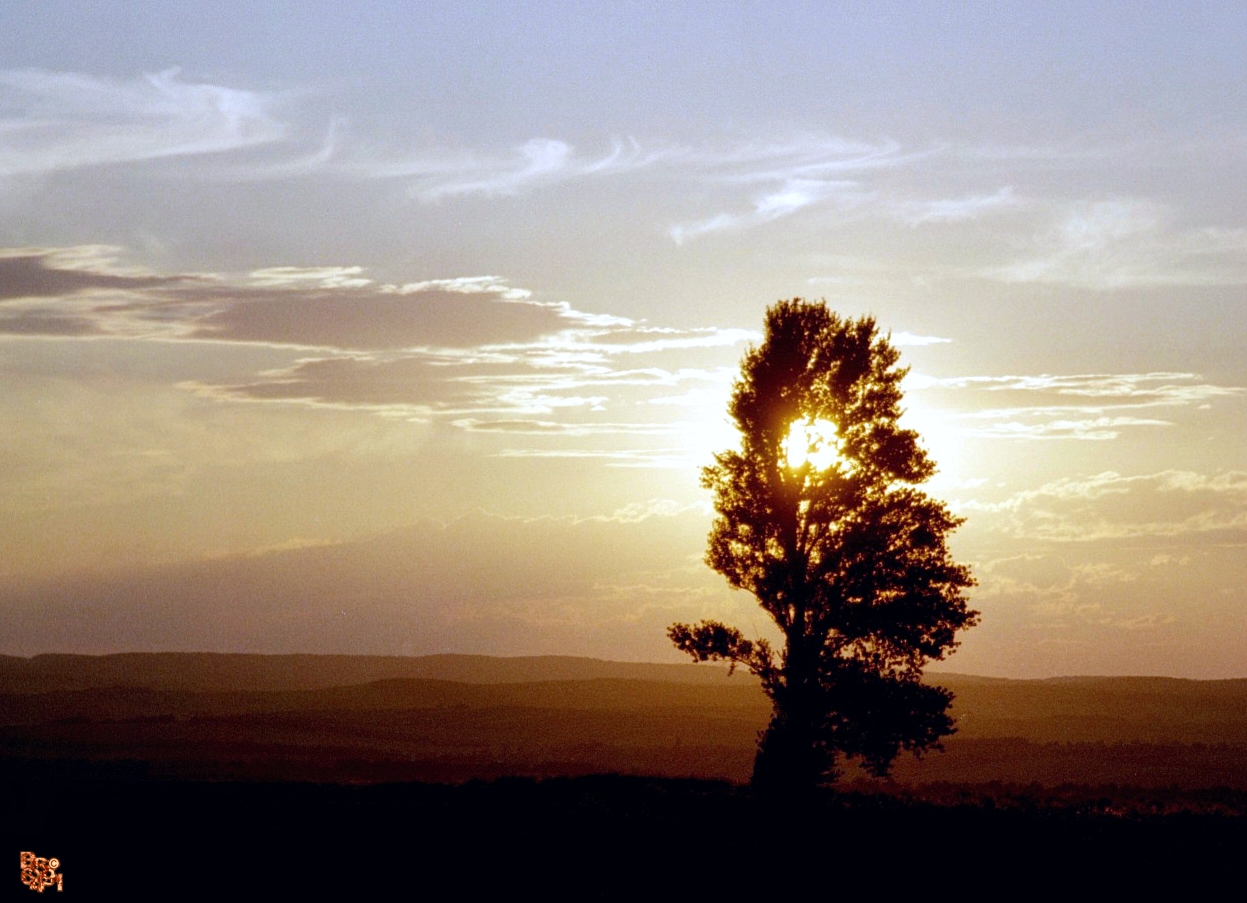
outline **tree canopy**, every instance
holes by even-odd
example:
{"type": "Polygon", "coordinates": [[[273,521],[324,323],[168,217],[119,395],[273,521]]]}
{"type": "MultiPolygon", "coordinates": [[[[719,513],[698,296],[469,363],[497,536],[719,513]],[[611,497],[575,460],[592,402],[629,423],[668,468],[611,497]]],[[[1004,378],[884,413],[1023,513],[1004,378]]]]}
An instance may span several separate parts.
{"type": "Polygon", "coordinates": [[[702,484],[713,492],[717,516],[710,533],[706,561],[735,587],[751,592],[782,633],[782,649],[715,621],[670,626],[673,644],[696,659],[725,661],[756,673],[773,703],[773,717],[760,739],[754,774],[755,786],[794,790],[832,781],[838,776],[840,757],[856,758],[875,774],[885,775],[901,749],[921,754],[952,732],[949,691],[920,682],[923,666],[954,648],[956,632],[977,622],[962,591],[974,583],[968,568],[952,561],[945,539],[962,521],[916,487],[934,475],[935,468],[914,431],[900,427],[903,376],[898,353],[870,316],[845,320],[829,310],[825,302],[780,301],[767,310],[763,343],[746,352],[728,409],[741,435],[740,449],[724,451],[702,473],[702,484]]]}

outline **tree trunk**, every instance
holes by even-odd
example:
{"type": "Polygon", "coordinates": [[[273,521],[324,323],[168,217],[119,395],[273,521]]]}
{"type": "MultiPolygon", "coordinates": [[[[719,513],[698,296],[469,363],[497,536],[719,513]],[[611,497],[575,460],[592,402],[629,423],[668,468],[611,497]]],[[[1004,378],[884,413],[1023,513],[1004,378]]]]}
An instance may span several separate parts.
{"type": "Polygon", "coordinates": [[[754,788],[764,792],[787,795],[806,793],[835,777],[833,772],[834,760],[821,735],[820,727],[823,722],[814,663],[804,648],[809,643],[794,630],[787,643],[782,685],[777,687],[772,697],[774,709],[770,723],[760,739],[752,779],[754,788]]]}

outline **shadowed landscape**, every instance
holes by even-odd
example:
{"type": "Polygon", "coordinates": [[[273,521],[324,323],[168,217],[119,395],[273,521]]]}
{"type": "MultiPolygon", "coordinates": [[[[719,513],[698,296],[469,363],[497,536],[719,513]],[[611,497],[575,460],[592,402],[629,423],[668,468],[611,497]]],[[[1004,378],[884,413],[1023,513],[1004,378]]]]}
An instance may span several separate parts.
{"type": "MultiPolygon", "coordinates": [[[[0,764],[14,844],[39,845],[77,866],[76,887],[108,887],[121,878],[126,848],[154,850],[173,868],[230,890],[233,872],[213,865],[230,851],[262,847],[271,861],[282,858],[284,886],[353,887],[343,849],[366,847],[397,866],[375,876],[375,888],[424,890],[481,851],[503,871],[476,876],[479,888],[541,886],[573,897],[589,886],[600,899],[639,891],[643,880],[681,880],[664,849],[718,859],[747,855],[777,803],[753,796],[745,786],[770,705],[753,678],[714,667],[611,662],[569,657],[496,658],[454,655],[420,657],[188,654],[0,657],[0,764]],[[558,849],[575,860],[552,877],[539,869],[558,849]],[[574,883],[593,871],[593,885],[574,883]]],[[[931,678],[955,691],[958,732],[940,753],[899,759],[891,783],[850,771],[840,792],[804,804],[820,826],[802,842],[869,860],[901,854],[934,861],[968,840],[1017,868],[1054,856],[1070,867],[1090,857],[1136,863],[1157,850],[1220,863],[1247,838],[1247,680],[1203,681],[1143,678],[990,679],[944,673],[931,678]],[[883,829],[896,835],[887,852],[862,839],[883,829]]]]}
{"type": "MultiPolygon", "coordinates": [[[[60,655],[0,659],[0,753],[9,762],[129,763],[147,775],[172,778],[360,782],[397,781],[457,782],[506,776],[548,777],[608,773],[747,782],[758,736],[771,710],[755,679],[708,666],[610,662],[570,657],[497,658],[451,655],[421,657],[134,654],[96,657],[60,655]]],[[[1158,678],[1077,678],[1013,680],[942,674],[930,680],[954,691],[957,732],[939,753],[898,759],[894,784],[1114,785],[1185,790],[1223,787],[1247,791],[1247,680],[1201,681],[1158,678]]]]}

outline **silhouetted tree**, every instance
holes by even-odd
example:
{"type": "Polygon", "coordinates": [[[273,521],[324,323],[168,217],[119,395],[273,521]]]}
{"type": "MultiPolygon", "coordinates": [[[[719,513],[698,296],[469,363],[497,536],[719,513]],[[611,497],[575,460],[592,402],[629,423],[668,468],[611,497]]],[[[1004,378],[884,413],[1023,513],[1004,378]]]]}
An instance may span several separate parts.
{"type": "Polygon", "coordinates": [[[797,791],[835,780],[841,755],[854,758],[882,777],[901,749],[921,754],[954,729],[947,711],[953,694],[920,681],[924,663],[940,659],[955,646],[954,633],[978,621],[961,591],[974,583],[968,568],[952,562],[945,539],[962,521],[916,487],[936,471],[914,432],[900,427],[901,381],[907,370],[898,366],[899,354],[870,317],[842,320],[822,302],[780,301],[767,311],[763,344],[748,350],[728,408],[741,434],[741,449],[722,452],[702,474],[702,484],[714,492],[717,517],[710,533],[706,561],[735,587],[750,591],[783,633],[782,651],[722,623],[673,624],[668,632],[675,645],[699,661],[718,660],[745,667],[758,676],[773,705],[773,716],[759,743],[752,781],[761,789],[797,791]]]}

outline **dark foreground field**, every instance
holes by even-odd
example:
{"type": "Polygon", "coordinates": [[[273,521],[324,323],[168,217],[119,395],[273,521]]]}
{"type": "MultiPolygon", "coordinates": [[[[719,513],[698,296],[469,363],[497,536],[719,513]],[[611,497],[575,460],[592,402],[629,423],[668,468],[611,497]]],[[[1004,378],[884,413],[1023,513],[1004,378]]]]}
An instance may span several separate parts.
{"type": "Polygon", "coordinates": [[[1237,871],[1247,847],[1247,683],[1143,680],[998,681],[952,676],[940,679],[956,691],[959,732],[944,753],[900,762],[892,784],[848,774],[840,792],[796,805],[755,798],[743,785],[767,704],[754,684],[710,669],[553,659],[168,656],[0,658],[0,797],[6,846],[60,859],[65,889],[82,899],[178,897],[208,889],[231,899],[333,892],[334,898],[483,899],[530,889],[545,899],[781,898],[812,882],[821,898],[866,889],[892,899],[904,890],[977,885],[1012,899],[1039,887],[1147,885],[1175,878],[1190,891],[1217,873],[1237,871]]]}
{"type": "Polygon", "coordinates": [[[59,858],[66,891],[81,899],[201,898],[206,891],[225,899],[377,898],[480,900],[537,896],[544,900],[805,897],[812,886],[821,898],[869,890],[890,900],[935,886],[987,889],[1004,899],[1027,898],[1037,891],[1134,887],[1178,880],[1188,891],[1207,886],[1214,876],[1237,874],[1247,842],[1247,819],[1222,815],[1114,813],[1091,801],[1063,804],[1002,789],[998,799],[964,790],[961,801],[928,802],[903,796],[847,793],[791,806],[756,798],[743,788],[721,782],[610,776],[547,779],[509,778],[458,785],[404,784],[345,785],[290,782],[189,782],[146,779],[123,769],[32,769],[11,770],[3,781],[7,847],[59,858]]]}

